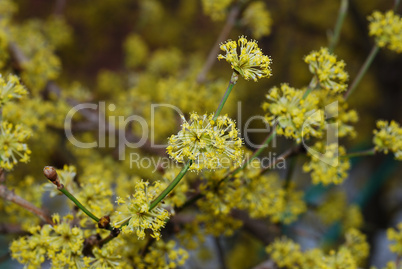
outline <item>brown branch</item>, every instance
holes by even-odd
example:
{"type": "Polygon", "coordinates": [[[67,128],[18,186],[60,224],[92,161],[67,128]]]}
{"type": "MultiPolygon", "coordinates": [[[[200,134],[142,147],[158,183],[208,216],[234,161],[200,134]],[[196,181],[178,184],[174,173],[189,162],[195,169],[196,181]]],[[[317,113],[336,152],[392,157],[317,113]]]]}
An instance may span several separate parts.
{"type": "Polygon", "coordinates": [[[276,164],[280,161],[282,161],[288,158],[296,155],[302,152],[303,152],[304,149],[301,144],[289,149],[276,158],[269,166],[265,167],[260,171],[260,175],[271,169],[275,167],[276,164]]]}
{"type": "Polygon", "coordinates": [[[9,190],[5,185],[0,185],[0,195],[4,200],[12,202],[26,209],[36,215],[44,221],[49,224],[53,225],[53,222],[47,213],[21,197],[15,194],[14,191],[9,190]]]}
{"type": "Polygon", "coordinates": [[[233,27],[238,16],[240,12],[240,6],[236,3],[231,9],[227,17],[227,18],[226,22],[219,35],[215,43],[211,49],[199,75],[198,74],[197,81],[199,83],[204,83],[206,79],[206,75],[213,65],[217,57],[219,50],[220,43],[226,40],[227,40],[229,34],[233,27]]]}
{"type": "Polygon", "coordinates": [[[231,211],[231,216],[243,222],[243,229],[261,241],[265,245],[272,243],[277,236],[281,233],[280,227],[277,225],[272,224],[272,225],[267,224],[267,220],[254,219],[249,216],[247,212],[240,210],[235,209],[231,211]]]}
{"type": "Polygon", "coordinates": [[[225,260],[224,251],[224,250],[219,237],[214,237],[215,244],[217,249],[219,261],[221,269],[225,269],[227,268],[225,260]]]}
{"type": "Polygon", "coordinates": [[[63,15],[65,8],[66,4],[66,0],[56,0],[55,6],[54,8],[54,12],[53,12],[55,16],[63,16],[63,15]]]}
{"type": "Polygon", "coordinates": [[[22,229],[20,225],[10,224],[0,223],[0,234],[25,234],[26,232],[22,229]]]}

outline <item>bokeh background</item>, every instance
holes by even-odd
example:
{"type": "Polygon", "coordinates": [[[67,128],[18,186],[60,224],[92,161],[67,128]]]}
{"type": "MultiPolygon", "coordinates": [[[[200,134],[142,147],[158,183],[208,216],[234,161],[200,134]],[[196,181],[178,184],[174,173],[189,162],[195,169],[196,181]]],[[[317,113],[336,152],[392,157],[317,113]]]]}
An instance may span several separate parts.
{"type": "MultiPolygon", "coordinates": [[[[284,82],[298,89],[307,86],[312,76],[303,60],[304,55],[327,45],[337,17],[340,1],[330,0],[277,0],[263,1],[272,21],[269,34],[260,37],[245,21],[243,14],[247,4],[235,1],[216,18],[204,10],[200,0],[15,0],[17,10],[11,19],[16,28],[15,41],[26,54],[37,57],[34,64],[42,63],[45,70],[55,69],[49,76],[38,78],[20,69],[17,61],[8,59],[3,66],[3,71],[12,69],[26,79],[33,97],[55,104],[61,98],[87,102],[105,101],[118,107],[116,113],[111,115],[138,113],[148,117],[147,107],[151,103],[167,102],[182,108],[184,112],[213,112],[221,97],[232,72],[226,62],[215,59],[201,84],[207,85],[201,90],[191,84],[197,79],[214,44],[243,35],[256,39],[263,52],[271,56],[273,76],[256,83],[240,79],[224,110],[243,124],[252,116],[264,114],[261,103],[269,89],[284,82]],[[239,9],[224,40],[217,40],[234,5],[239,9]],[[38,56],[30,47],[52,50],[53,56],[44,53],[38,56]],[[57,83],[62,95],[52,90],[52,83],[57,83]],[[238,118],[237,101],[241,101],[241,114],[238,118]]],[[[367,234],[372,247],[368,265],[384,266],[385,262],[394,258],[387,248],[386,229],[402,221],[402,166],[391,157],[379,154],[372,157],[353,159],[350,176],[343,185],[336,187],[310,187],[308,174],[296,167],[297,182],[305,191],[305,198],[312,208],[320,205],[328,197],[335,197],[341,192],[346,203],[360,203],[364,219],[362,230],[367,234]]],[[[402,121],[402,54],[382,49],[354,94],[349,98],[349,105],[359,113],[359,120],[355,126],[357,133],[356,138],[340,141],[352,152],[372,146],[372,132],[378,119],[402,121]]],[[[29,174],[34,183],[43,180],[42,167],[46,165],[61,167],[66,163],[76,165],[80,174],[86,167],[80,163],[80,157],[93,153],[74,149],[63,136],[62,124],[67,108],[60,104],[52,122],[46,122],[51,128],[37,127],[38,134],[31,139],[32,156],[30,164],[21,164],[9,177],[24,178],[29,174]]],[[[375,10],[384,11],[392,9],[393,0],[351,0],[335,54],[346,62],[346,69],[352,81],[375,42],[368,34],[367,16],[375,10]]],[[[314,226],[315,216],[306,216],[288,232],[307,248],[324,238],[329,246],[335,245],[340,235],[338,224],[314,226]]],[[[231,247],[230,238],[225,241],[225,252],[236,253],[227,263],[229,268],[250,268],[264,259],[262,243],[254,237],[241,233],[236,236],[245,247],[255,249],[254,256],[243,257],[241,247],[231,247]]],[[[157,140],[162,142],[177,130],[177,119],[165,111],[156,116],[157,140]]],[[[19,267],[7,255],[7,246],[14,235],[2,233],[1,237],[0,268],[19,267]]],[[[4,109],[12,117],[17,109],[29,109],[38,115],[38,127],[54,107],[44,108],[37,106],[4,109]]],[[[91,139],[94,135],[96,127],[84,122],[74,126],[82,139],[91,139]]],[[[118,168],[142,177],[153,177],[151,171],[131,171],[127,162],[118,164],[118,168]]],[[[273,150],[279,154],[294,142],[279,138],[273,150]]],[[[252,133],[249,138],[256,144],[266,138],[264,133],[252,133]]],[[[190,268],[217,268],[216,261],[200,267],[198,262],[189,263],[190,268]]],[[[100,149],[97,154],[114,157],[116,153],[112,148],[100,149]]],[[[61,199],[50,208],[55,211],[63,210],[65,201],[61,199]]],[[[216,251],[207,243],[206,250],[195,257],[213,257],[207,250],[216,251]]],[[[264,128],[264,123],[258,120],[251,122],[251,128],[264,128]]],[[[335,205],[328,210],[343,210],[335,205]]],[[[115,161],[110,161],[108,165],[115,165],[115,161]]],[[[44,197],[45,207],[48,198],[44,197]]],[[[304,159],[298,159],[301,165],[304,159]]],[[[397,13],[402,13],[400,6],[397,13]]]]}

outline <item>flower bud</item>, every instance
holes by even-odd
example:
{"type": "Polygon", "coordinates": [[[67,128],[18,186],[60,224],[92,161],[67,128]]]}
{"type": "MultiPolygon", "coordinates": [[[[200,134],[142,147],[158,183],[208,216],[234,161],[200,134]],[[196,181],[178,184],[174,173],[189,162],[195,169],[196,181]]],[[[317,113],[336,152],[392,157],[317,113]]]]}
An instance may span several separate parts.
{"type": "Polygon", "coordinates": [[[51,181],[53,182],[57,180],[58,176],[58,175],[55,168],[51,166],[45,166],[43,172],[44,170],[44,175],[51,181]]]}

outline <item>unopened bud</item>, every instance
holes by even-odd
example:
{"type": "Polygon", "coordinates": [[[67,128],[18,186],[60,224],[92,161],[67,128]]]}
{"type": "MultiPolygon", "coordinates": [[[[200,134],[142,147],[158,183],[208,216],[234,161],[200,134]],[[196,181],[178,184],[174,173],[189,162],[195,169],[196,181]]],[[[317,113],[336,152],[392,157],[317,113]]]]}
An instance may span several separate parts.
{"type": "Polygon", "coordinates": [[[45,166],[43,172],[44,170],[44,175],[51,181],[53,182],[57,180],[58,176],[58,175],[55,168],[51,166],[45,166]]]}
{"type": "Polygon", "coordinates": [[[103,216],[103,218],[102,216],[98,222],[98,227],[103,229],[107,228],[110,224],[110,217],[108,216],[103,216]]]}

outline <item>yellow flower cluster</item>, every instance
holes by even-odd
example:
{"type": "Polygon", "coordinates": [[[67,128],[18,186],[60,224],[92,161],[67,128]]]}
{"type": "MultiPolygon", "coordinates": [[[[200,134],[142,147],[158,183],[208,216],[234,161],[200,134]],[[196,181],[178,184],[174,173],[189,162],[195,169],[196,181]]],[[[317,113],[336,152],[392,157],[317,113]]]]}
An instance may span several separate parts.
{"type": "Polygon", "coordinates": [[[302,263],[303,256],[301,250],[300,245],[285,237],[279,238],[281,239],[276,239],[273,243],[266,247],[266,251],[275,262],[281,268],[285,267],[290,268],[294,268],[294,265],[297,264],[302,263]]]}
{"type": "Polygon", "coordinates": [[[373,142],[375,145],[375,150],[381,152],[388,153],[388,151],[392,151],[395,155],[395,159],[402,160],[402,129],[397,122],[393,121],[389,122],[381,120],[377,122],[377,126],[378,130],[374,130],[374,135],[373,142]]]}
{"type": "Polygon", "coordinates": [[[206,198],[198,201],[197,204],[204,213],[213,215],[213,217],[224,216],[230,218],[230,214],[234,208],[247,211],[252,218],[262,218],[269,217],[272,222],[278,222],[288,224],[294,222],[301,213],[305,212],[307,208],[303,200],[303,192],[294,191],[292,185],[288,190],[284,190],[278,174],[274,173],[266,175],[260,175],[259,172],[260,163],[258,159],[254,159],[250,165],[236,176],[233,180],[228,180],[221,182],[221,180],[228,172],[228,170],[221,170],[205,173],[202,176],[207,179],[206,182],[200,185],[200,189],[206,198]]]}
{"type": "Polygon", "coordinates": [[[313,84],[314,89],[318,85],[322,88],[334,93],[340,93],[346,90],[347,88],[346,82],[348,78],[348,74],[344,71],[345,65],[344,60],[337,61],[337,57],[333,54],[329,53],[328,48],[321,48],[320,51],[314,51],[307,55],[304,60],[309,66],[309,71],[314,75],[313,84]]]}
{"type": "Polygon", "coordinates": [[[24,96],[28,94],[28,93],[24,86],[20,84],[19,78],[17,76],[9,74],[7,81],[3,78],[1,74],[0,75],[0,106],[1,108],[4,104],[13,99],[19,99],[24,96]]]}
{"type": "MultiPolygon", "coordinates": [[[[49,43],[50,39],[45,32],[41,30],[43,26],[42,22],[35,20],[30,20],[17,28],[11,28],[12,40],[14,42],[18,45],[27,60],[21,63],[22,70],[21,77],[29,89],[34,93],[36,93],[43,89],[48,81],[56,79],[59,75],[61,67],[60,59],[52,52],[56,47],[49,43]]],[[[49,29],[48,33],[51,33],[52,29],[49,29]]]]}
{"type": "Polygon", "coordinates": [[[307,206],[304,200],[304,192],[294,190],[293,184],[285,191],[285,195],[283,198],[283,208],[274,212],[271,216],[271,221],[275,223],[279,222],[287,225],[292,223],[296,221],[301,214],[307,211],[307,206]]]}
{"type": "Polygon", "coordinates": [[[347,171],[350,167],[350,163],[348,158],[342,157],[346,154],[346,150],[342,147],[335,143],[329,145],[325,145],[321,142],[317,142],[313,147],[316,152],[308,152],[308,156],[311,156],[311,161],[304,164],[303,169],[306,173],[312,171],[311,175],[313,184],[317,184],[322,183],[323,185],[336,184],[341,184],[345,180],[348,175],[347,171]]]}
{"type": "Polygon", "coordinates": [[[348,269],[357,269],[359,264],[360,264],[368,257],[369,251],[369,247],[366,241],[366,236],[357,230],[351,229],[345,235],[345,242],[337,251],[331,250],[328,254],[324,254],[321,249],[311,249],[304,252],[301,251],[300,245],[285,237],[275,240],[273,243],[266,247],[266,251],[271,255],[272,260],[281,268],[286,268],[291,269],[295,268],[310,269],[333,269],[337,268],[348,269]]]}
{"type": "Polygon", "coordinates": [[[387,231],[387,238],[392,241],[394,241],[394,243],[389,246],[391,247],[389,247],[392,252],[395,253],[399,256],[401,256],[402,254],[402,222],[397,225],[397,229],[389,228],[387,231]]]}
{"type": "Polygon", "coordinates": [[[160,76],[161,75],[172,75],[177,74],[180,68],[183,61],[183,57],[182,53],[179,49],[175,48],[170,48],[166,49],[161,49],[154,52],[147,61],[147,70],[152,74],[160,76]]]}
{"type": "Polygon", "coordinates": [[[315,90],[314,93],[318,97],[319,101],[318,103],[321,109],[324,110],[327,117],[326,121],[330,124],[337,124],[337,137],[346,137],[348,136],[352,138],[356,137],[356,132],[353,124],[357,122],[359,118],[356,110],[350,109],[348,104],[342,96],[329,96],[327,90],[315,90]]]}
{"type": "Polygon", "coordinates": [[[128,265],[124,263],[122,258],[121,255],[116,255],[115,252],[115,245],[111,243],[108,243],[101,248],[95,247],[92,249],[93,257],[89,257],[91,262],[89,269],[120,269],[127,268],[128,265]]]}
{"type": "Polygon", "coordinates": [[[285,205],[285,191],[282,187],[277,174],[272,173],[249,179],[244,177],[243,186],[237,189],[239,193],[235,196],[241,197],[241,200],[238,206],[241,209],[247,210],[252,218],[260,218],[277,215],[284,211],[285,205]]]}
{"type": "Polygon", "coordinates": [[[177,268],[184,265],[185,261],[189,258],[188,252],[182,248],[176,246],[176,242],[172,240],[165,242],[163,240],[159,240],[154,244],[150,247],[149,251],[142,260],[138,255],[135,259],[136,268],[141,269],[151,268],[158,269],[177,268]]]}
{"type": "Polygon", "coordinates": [[[18,262],[25,264],[27,268],[38,268],[46,259],[50,259],[54,268],[62,268],[66,267],[77,268],[82,268],[88,265],[89,259],[82,256],[83,245],[84,241],[84,231],[77,227],[71,227],[72,216],[68,216],[64,217],[62,222],[59,221],[60,219],[58,215],[54,215],[53,220],[56,224],[53,226],[47,224],[42,227],[37,226],[30,229],[31,236],[22,237],[12,242],[10,248],[12,258],[18,260],[18,262]]]}
{"type": "Polygon", "coordinates": [[[165,226],[165,222],[169,219],[169,212],[163,208],[161,204],[159,204],[150,211],[149,208],[151,203],[163,189],[161,187],[159,182],[155,182],[153,185],[149,185],[149,182],[141,181],[136,183],[135,188],[135,192],[132,197],[128,196],[126,200],[119,197],[117,198],[117,202],[120,206],[115,213],[114,226],[119,228],[122,224],[122,233],[127,233],[129,234],[135,232],[139,239],[145,239],[145,229],[150,229],[152,232],[151,236],[157,239],[161,238],[160,230],[165,226]]]}
{"type": "Polygon", "coordinates": [[[341,221],[344,230],[352,228],[360,228],[363,223],[363,217],[360,209],[358,205],[352,204],[348,206],[347,201],[346,193],[342,191],[337,190],[329,193],[329,194],[323,202],[317,209],[317,214],[322,220],[325,225],[330,225],[337,221],[341,221]],[[339,210],[333,210],[333,208],[337,208],[339,210]]]}
{"type": "MultiPolygon", "coordinates": [[[[216,109],[216,105],[222,97],[222,91],[227,85],[227,80],[221,80],[211,81],[206,84],[199,84],[195,82],[196,77],[191,77],[184,79],[172,77],[168,78],[159,80],[156,87],[156,90],[159,102],[168,104],[179,107],[183,113],[190,113],[194,111],[213,111],[216,109]]],[[[225,105],[224,109],[226,113],[230,114],[234,109],[235,103],[230,100],[236,100],[236,91],[232,91],[231,96],[225,105]]],[[[158,129],[160,128],[158,124],[158,129]]]]}
{"type": "Polygon", "coordinates": [[[207,115],[205,114],[201,116],[196,113],[192,113],[188,123],[182,115],[183,124],[181,129],[177,135],[172,135],[169,139],[169,145],[167,149],[168,154],[179,163],[183,163],[192,160],[191,170],[215,169],[232,166],[238,166],[241,164],[243,152],[242,149],[242,140],[238,136],[238,131],[233,120],[226,116],[220,116],[214,121],[213,114],[207,115]]]}
{"type": "Polygon", "coordinates": [[[131,68],[135,68],[143,64],[146,59],[148,55],[148,48],[146,44],[142,38],[138,35],[136,34],[132,34],[127,37],[127,38],[124,44],[125,54],[126,52],[125,63],[126,67],[131,68]]]}
{"type": "Polygon", "coordinates": [[[343,222],[343,226],[346,231],[346,229],[355,228],[361,228],[364,222],[364,220],[360,207],[356,204],[352,204],[346,208],[345,217],[344,215],[343,222]]]}
{"type": "Polygon", "coordinates": [[[233,217],[229,213],[228,215],[222,214],[214,214],[215,208],[205,207],[199,209],[202,211],[196,215],[196,224],[203,224],[205,230],[204,233],[209,234],[216,236],[222,236],[220,235],[228,236],[232,236],[236,230],[243,226],[243,222],[233,217]]]}
{"type": "Polygon", "coordinates": [[[222,20],[224,19],[226,15],[226,11],[227,7],[231,4],[233,0],[202,0],[202,4],[204,13],[212,18],[212,20],[217,21],[222,20]]]}
{"type": "Polygon", "coordinates": [[[269,78],[272,74],[271,70],[270,65],[272,61],[270,57],[263,54],[261,50],[258,46],[256,41],[250,40],[249,42],[244,36],[240,36],[238,42],[229,40],[224,43],[220,44],[220,49],[225,52],[225,55],[219,54],[218,57],[219,60],[224,59],[232,65],[230,66],[246,80],[252,79],[255,81],[264,77],[269,78]],[[239,47],[239,53],[238,50],[238,45],[239,47]]]}
{"type": "Polygon", "coordinates": [[[365,235],[358,230],[354,228],[352,228],[347,230],[345,234],[345,241],[344,246],[349,249],[357,264],[357,265],[362,266],[365,260],[369,255],[370,246],[369,245],[367,241],[366,235],[365,235]]]}
{"type": "MultiPolygon", "coordinates": [[[[400,269],[402,268],[399,262],[398,266],[396,262],[397,261],[389,261],[388,263],[387,261],[386,267],[382,268],[385,269],[400,269]]],[[[376,269],[375,266],[374,268],[370,268],[372,269],[376,269]]]]}
{"type": "Polygon", "coordinates": [[[249,4],[243,13],[242,18],[242,22],[251,29],[254,37],[258,39],[271,33],[272,20],[270,12],[268,11],[264,2],[262,1],[257,1],[249,4]]]}
{"type": "Polygon", "coordinates": [[[196,222],[198,226],[201,222],[204,225],[206,234],[212,234],[216,236],[223,234],[230,237],[234,232],[242,226],[242,222],[236,219],[231,216],[232,209],[237,208],[241,202],[241,198],[238,194],[237,190],[241,184],[240,180],[228,181],[219,182],[224,178],[228,171],[228,169],[220,169],[215,171],[207,171],[203,172],[202,177],[206,178],[207,180],[199,186],[201,192],[205,198],[197,201],[197,204],[200,212],[196,217],[196,222]]]}
{"type": "Polygon", "coordinates": [[[59,16],[50,16],[46,21],[43,26],[44,28],[43,30],[48,41],[54,48],[58,48],[62,46],[70,43],[72,39],[72,29],[65,19],[63,17],[59,16]]]}
{"type": "Polygon", "coordinates": [[[295,139],[298,143],[301,142],[302,137],[306,138],[313,137],[321,137],[324,120],[323,119],[323,114],[318,110],[318,99],[312,92],[303,100],[303,91],[291,87],[287,84],[281,84],[281,87],[273,87],[266,96],[268,102],[263,102],[262,107],[267,113],[265,116],[266,121],[272,126],[276,125],[277,134],[285,136],[285,137],[295,139]]]}
{"type": "Polygon", "coordinates": [[[29,161],[29,156],[31,153],[26,143],[31,134],[32,133],[21,125],[16,125],[14,128],[13,124],[3,121],[0,127],[0,156],[1,160],[0,163],[0,167],[10,171],[19,161],[25,163],[29,161]]]}
{"type": "Polygon", "coordinates": [[[328,225],[340,220],[341,220],[345,213],[345,210],[347,206],[347,199],[345,191],[336,190],[330,192],[326,195],[325,199],[322,203],[317,209],[316,213],[322,220],[324,224],[328,225]],[[336,207],[339,210],[331,210],[336,207]]]}
{"type": "Polygon", "coordinates": [[[391,10],[384,14],[378,11],[376,11],[371,15],[367,18],[370,22],[369,27],[369,35],[375,37],[376,44],[380,47],[386,47],[389,49],[398,53],[402,53],[402,18],[398,15],[393,13],[395,12],[391,10]]]}
{"type": "MultiPolygon", "coordinates": [[[[105,180],[101,177],[97,175],[88,175],[84,174],[81,178],[81,182],[80,187],[76,190],[74,194],[79,201],[96,216],[100,216],[109,215],[113,209],[113,205],[111,199],[113,194],[112,190],[105,180]]],[[[77,215],[83,219],[83,224],[87,221],[91,222],[82,211],[79,211],[77,215]]]]}

